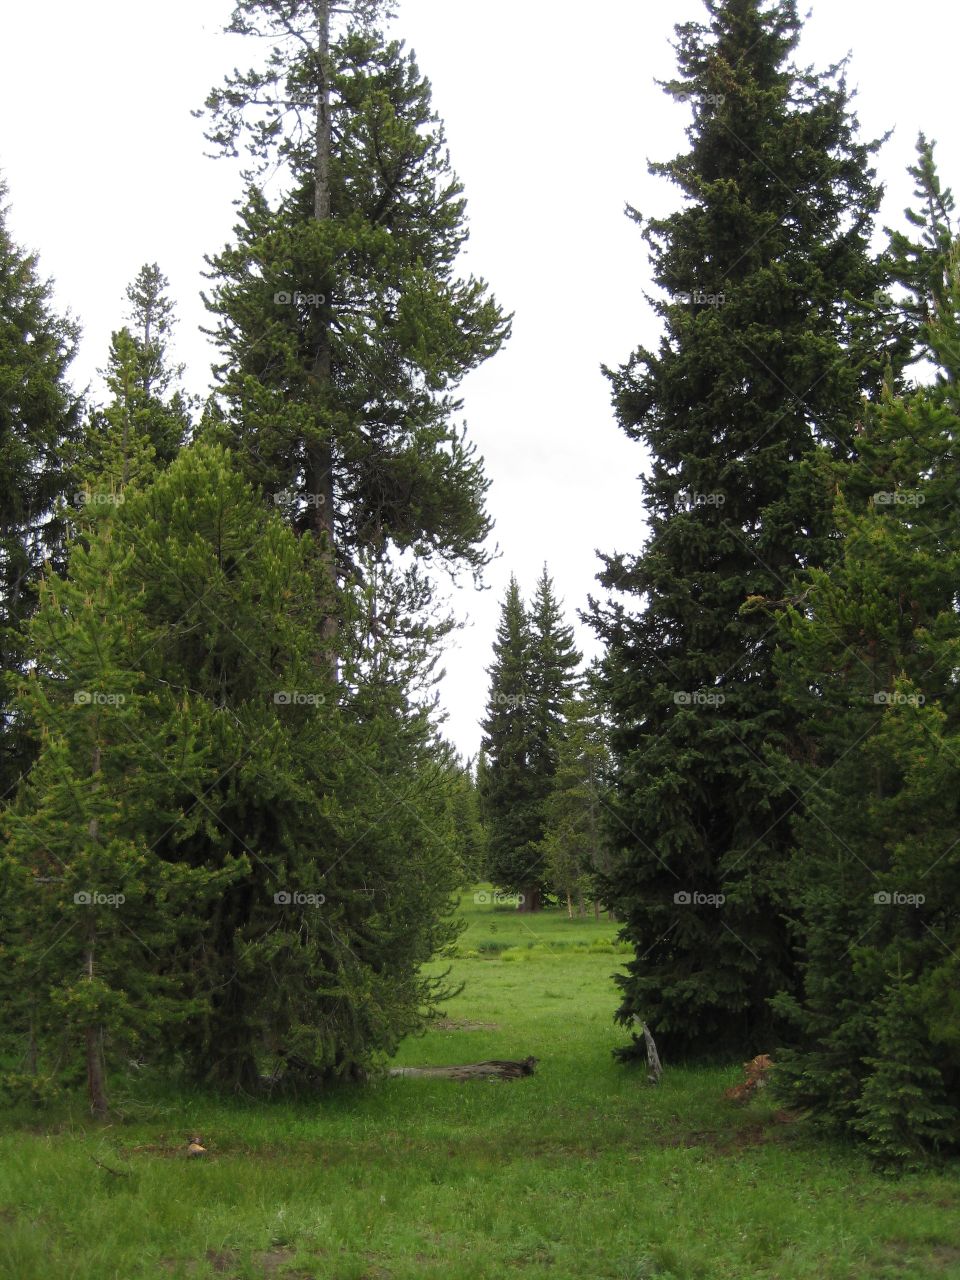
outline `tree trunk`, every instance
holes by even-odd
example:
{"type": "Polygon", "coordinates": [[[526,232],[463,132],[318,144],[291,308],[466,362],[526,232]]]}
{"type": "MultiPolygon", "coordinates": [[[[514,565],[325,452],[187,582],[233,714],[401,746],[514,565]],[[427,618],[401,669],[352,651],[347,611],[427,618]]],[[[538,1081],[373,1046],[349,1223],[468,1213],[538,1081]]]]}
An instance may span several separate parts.
{"type": "Polygon", "coordinates": [[[523,886],[520,891],[521,899],[518,905],[518,911],[524,913],[532,913],[541,910],[540,891],[539,886],[534,885],[532,886],[523,886]]]}
{"type": "Polygon", "coordinates": [[[578,918],[584,918],[586,914],[584,899],[582,889],[578,889],[577,893],[578,913],[578,918]]]}
{"type": "Polygon", "coordinates": [[[106,1095],[104,1066],[102,1054],[101,1035],[101,1027],[91,1026],[85,1030],[88,1092],[92,1114],[98,1119],[104,1119],[108,1115],[109,1109],[106,1095]]]}
{"type": "Polygon", "coordinates": [[[600,921],[600,904],[598,899],[594,899],[593,905],[594,909],[594,916],[596,921],[600,921]]]}
{"type": "MultiPolygon", "coordinates": [[[[88,1092],[92,1114],[99,1119],[105,1118],[109,1111],[106,1094],[104,1065],[102,1051],[102,1027],[98,1024],[85,1027],[86,1060],[88,1092]]],[[[92,907],[90,911],[85,964],[86,980],[92,983],[95,973],[96,921],[92,907]]],[[[101,750],[98,742],[93,749],[91,776],[95,777],[101,770],[101,750]]],[[[99,825],[96,817],[91,817],[88,826],[89,837],[94,841],[99,840],[99,825]]]]}
{"type": "Polygon", "coordinates": [[[568,913],[568,917],[571,921],[573,918],[573,909],[572,898],[569,890],[566,891],[566,900],[568,913]]]}
{"type": "Polygon", "coordinates": [[[485,1062],[452,1066],[392,1068],[388,1074],[392,1077],[434,1078],[446,1078],[462,1080],[481,1078],[494,1078],[509,1079],[518,1078],[534,1074],[538,1059],[532,1056],[520,1061],[506,1060],[490,1060],[485,1062]]]}

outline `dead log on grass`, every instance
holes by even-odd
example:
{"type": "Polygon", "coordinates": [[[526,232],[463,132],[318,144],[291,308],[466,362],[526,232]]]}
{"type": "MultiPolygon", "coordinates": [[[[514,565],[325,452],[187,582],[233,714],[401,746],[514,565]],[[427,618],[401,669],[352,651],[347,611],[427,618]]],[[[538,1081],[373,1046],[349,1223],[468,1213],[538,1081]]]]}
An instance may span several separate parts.
{"type": "Polygon", "coordinates": [[[388,1074],[392,1077],[435,1078],[446,1078],[460,1080],[487,1078],[512,1079],[533,1075],[539,1059],[529,1056],[522,1061],[496,1060],[452,1066],[418,1067],[402,1067],[390,1069],[388,1074]]]}

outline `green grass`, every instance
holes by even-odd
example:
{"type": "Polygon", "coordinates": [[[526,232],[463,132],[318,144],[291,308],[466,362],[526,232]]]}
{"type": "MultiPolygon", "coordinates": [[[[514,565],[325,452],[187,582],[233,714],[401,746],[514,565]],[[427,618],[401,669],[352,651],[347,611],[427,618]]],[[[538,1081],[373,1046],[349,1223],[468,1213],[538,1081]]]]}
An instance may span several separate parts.
{"type": "Polygon", "coordinates": [[[511,1082],[392,1079],[316,1101],[257,1105],[174,1092],[141,1082],[123,1097],[123,1118],[108,1128],[91,1123],[80,1109],[8,1113],[0,1122],[0,1275],[5,1280],[134,1280],[141,1277],[312,1277],[341,1280],[480,1280],[588,1277],[594,1280],[912,1280],[960,1276],[960,1170],[890,1181],[872,1173],[860,1154],[820,1142],[800,1124],[777,1124],[763,1099],[738,1109],[720,1097],[738,1070],[668,1070],[659,1089],[650,1088],[642,1071],[616,1065],[609,1051],[628,1037],[610,1021],[615,999],[609,976],[622,957],[589,946],[612,941],[617,926],[604,919],[569,922],[559,911],[531,918],[475,903],[471,891],[462,906],[468,923],[451,975],[467,984],[445,1011],[445,1021],[402,1047],[399,1064],[440,1064],[533,1054],[541,1060],[535,1077],[511,1082]],[[210,1155],[196,1162],[183,1157],[186,1135],[194,1129],[205,1139],[210,1155]],[[502,952],[481,952],[482,943],[504,944],[502,952]],[[127,1176],[99,1169],[91,1157],[127,1176]]]}

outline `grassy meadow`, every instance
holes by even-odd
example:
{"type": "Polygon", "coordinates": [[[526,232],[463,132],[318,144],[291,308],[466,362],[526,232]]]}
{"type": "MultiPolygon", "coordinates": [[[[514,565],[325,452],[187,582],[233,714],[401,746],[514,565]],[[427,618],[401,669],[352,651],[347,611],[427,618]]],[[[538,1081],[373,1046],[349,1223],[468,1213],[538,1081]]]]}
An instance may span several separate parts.
{"type": "Polygon", "coordinates": [[[616,1065],[609,1052],[628,1037],[610,1021],[615,999],[609,975],[624,958],[613,945],[616,926],[605,919],[568,920],[564,911],[529,917],[475,899],[471,890],[461,906],[467,923],[450,976],[466,985],[427,1034],[404,1044],[397,1065],[431,1065],[536,1055],[537,1075],[518,1081],[385,1079],[320,1100],[254,1103],[174,1091],[146,1078],[111,1082],[119,1116],[108,1127],[91,1122],[80,1103],[0,1116],[0,1278],[14,1280],[124,1280],[211,1276],[332,1280],[566,1280],[745,1280],[921,1280],[960,1276],[960,1169],[896,1180],[875,1175],[860,1154],[821,1142],[800,1123],[782,1124],[762,1096],[741,1109],[722,1099],[722,1090],[742,1076],[738,1069],[668,1069],[659,1090],[648,1085],[643,1071],[616,1065]],[[193,1131],[204,1140],[207,1156],[188,1160],[185,1142],[193,1131]]]}

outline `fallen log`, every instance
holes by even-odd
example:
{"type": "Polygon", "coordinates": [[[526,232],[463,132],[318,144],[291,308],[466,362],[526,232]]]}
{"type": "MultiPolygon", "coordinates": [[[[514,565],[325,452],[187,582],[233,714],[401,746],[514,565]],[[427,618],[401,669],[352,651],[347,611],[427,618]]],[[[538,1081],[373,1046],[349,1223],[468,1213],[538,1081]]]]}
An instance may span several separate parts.
{"type": "Polygon", "coordinates": [[[496,1060],[451,1066],[419,1067],[402,1067],[390,1069],[388,1074],[392,1077],[435,1078],[445,1078],[463,1080],[487,1078],[514,1079],[534,1074],[538,1059],[531,1055],[522,1061],[496,1060]]]}

